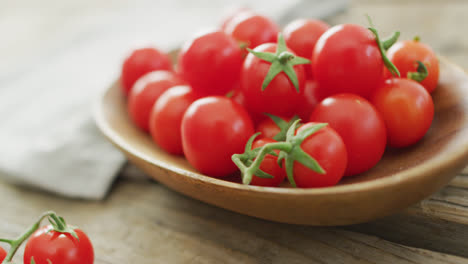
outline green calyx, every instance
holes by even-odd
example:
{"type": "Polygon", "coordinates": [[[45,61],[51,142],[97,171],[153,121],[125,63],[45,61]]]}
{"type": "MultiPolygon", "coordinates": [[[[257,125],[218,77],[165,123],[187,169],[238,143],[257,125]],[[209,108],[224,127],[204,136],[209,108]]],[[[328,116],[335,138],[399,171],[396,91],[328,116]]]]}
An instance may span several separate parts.
{"type": "Polygon", "coordinates": [[[279,33],[276,53],[264,52],[260,52],[247,48],[248,51],[258,58],[271,63],[270,68],[262,84],[262,91],[264,91],[269,84],[279,73],[283,72],[287,75],[291,82],[294,86],[297,92],[300,92],[299,86],[298,79],[293,67],[293,66],[303,64],[309,64],[310,60],[300,57],[299,57],[288,51],[285,40],[281,33],[279,33]]]}
{"type": "MultiPolygon", "coordinates": [[[[47,218],[53,227],[53,230],[63,233],[68,233],[77,239],[79,239],[75,232],[72,228],[68,226],[63,218],[58,216],[55,212],[49,211],[42,214],[37,221],[22,234],[18,238],[13,240],[0,238],[0,242],[6,243],[10,245],[10,249],[7,255],[2,264],[12,264],[12,260],[17,251],[24,242],[35,232],[39,229],[43,220],[47,218]]],[[[31,260],[31,264],[35,263],[33,258],[31,260]]]]}
{"type": "Polygon", "coordinates": [[[408,72],[407,74],[407,78],[410,79],[420,82],[424,80],[428,75],[428,70],[426,66],[421,61],[417,61],[418,66],[416,72],[408,72]]]}
{"type": "Polygon", "coordinates": [[[281,152],[278,156],[278,164],[282,167],[282,161],[284,160],[289,181],[293,187],[297,187],[293,176],[293,166],[295,161],[299,162],[317,173],[324,174],[324,170],[316,160],[304,151],[302,150],[301,145],[304,140],[328,124],[323,123],[317,124],[306,129],[294,136],[298,123],[301,121],[298,119],[293,121],[286,134],[285,142],[276,142],[265,144],[263,147],[252,149],[253,142],[260,133],[254,134],[248,141],[246,145],[245,152],[241,154],[234,154],[232,157],[233,162],[235,163],[241,172],[242,180],[243,184],[249,185],[254,175],[263,178],[273,178],[273,176],[266,173],[259,169],[261,164],[267,154],[276,155],[275,150],[279,150],[281,152]]]}
{"type": "Polygon", "coordinates": [[[367,14],[367,18],[369,22],[370,26],[368,29],[374,34],[376,41],[377,45],[379,49],[385,66],[390,72],[393,76],[397,76],[400,77],[400,73],[399,71],[394,64],[390,61],[386,55],[386,50],[388,50],[392,45],[396,43],[401,33],[397,31],[393,33],[393,35],[387,39],[383,41],[382,42],[380,38],[378,32],[375,28],[370,17],[367,14]]]}
{"type": "Polygon", "coordinates": [[[303,141],[316,132],[329,124],[324,123],[320,123],[305,129],[296,135],[295,134],[296,126],[300,120],[296,120],[287,132],[286,138],[286,142],[288,142],[293,146],[289,152],[281,151],[278,158],[278,164],[282,167],[282,161],[284,160],[286,172],[288,177],[289,181],[294,188],[296,185],[293,175],[294,162],[296,161],[302,164],[312,170],[323,175],[325,171],[315,159],[308,154],[302,150],[301,145],[303,141]]]}
{"type": "MultiPolygon", "coordinates": [[[[288,130],[292,125],[295,121],[299,119],[300,118],[296,115],[288,122],[277,116],[268,113],[264,113],[280,128],[280,132],[272,138],[277,141],[285,141],[286,139],[286,134],[288,130]]],[[[296,126],[298,126],[298,123],[296,123],[296,126]]]]}
{"type": "Polygon", "coordinates": [[[273,176],[261,170],[260,167],[261,163],[267,154],[276,155],[276,153],[272,150],[279,149],[287,149],[288,147],[281,143],[269,143],[262,147],[258,148],[252,149],[252,145],[257,136],[262,133],[258,132],[250,137],[246,144],[244,153],[240,154],[236,154],[232,155],[232,160],[241,171],[242,179],[243,184],[249,185],[254,175],[261,178],[273,178],[273,176]]]}

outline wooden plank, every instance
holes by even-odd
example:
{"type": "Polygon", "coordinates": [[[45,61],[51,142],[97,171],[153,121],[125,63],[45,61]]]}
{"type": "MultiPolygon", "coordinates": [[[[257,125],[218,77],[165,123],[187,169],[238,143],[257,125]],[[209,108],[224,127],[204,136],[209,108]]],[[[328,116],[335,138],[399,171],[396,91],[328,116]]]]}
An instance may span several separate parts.
{"type": "Polygon", "coordinates": [[[42,193],[0,183],[0,200],[9,202],[3,204],[2,210],[13,213],[0,215],[0,236],[12,237],[20,233],[38,214],[47,209],[54,209],[73,223],[84,229],[90,236],[94,244],[96,253],[96,263],[263,263],[466,263],[467,259],[425,250],[416,249],[392,243],[375,237],[333,228],[306,227],[274,223],[252,218],[207,205],[180,195],[160,185],[143,178],[119,179],[110,196],[103,202],[90,202],[61,199],[42,193]]]}

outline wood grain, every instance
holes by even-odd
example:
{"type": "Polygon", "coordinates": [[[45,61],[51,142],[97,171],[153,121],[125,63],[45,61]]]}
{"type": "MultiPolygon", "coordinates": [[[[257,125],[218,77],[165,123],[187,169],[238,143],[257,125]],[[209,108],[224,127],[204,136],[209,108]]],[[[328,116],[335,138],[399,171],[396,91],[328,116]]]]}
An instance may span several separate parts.
{"type": "Polygon", "coordinates": [[[2,204],[2,210],[16,214],[0,214],[0,236],[13,237],[20,233],[38,214],[47,209],[53,209],[87,232],[92,240],[96,251],[96,264],[117,263],[139,263],[143,264],[168,263],[290,263],[294,264],[299,263],[429,263],[466,263],[466,259],[450,255],[395,244],[376,237],[334,228],[307,227],[275,223],[245,216],[220,209],[186,197],[170,190],[162,185],[152,182],[146,177],[132,177],[119,180],[108,198],[101,202],[90,202],[62,199],[32,190],[6,185],[0,182],[0,193],[2,197],[15,197],[15,199],[2,204]]]}

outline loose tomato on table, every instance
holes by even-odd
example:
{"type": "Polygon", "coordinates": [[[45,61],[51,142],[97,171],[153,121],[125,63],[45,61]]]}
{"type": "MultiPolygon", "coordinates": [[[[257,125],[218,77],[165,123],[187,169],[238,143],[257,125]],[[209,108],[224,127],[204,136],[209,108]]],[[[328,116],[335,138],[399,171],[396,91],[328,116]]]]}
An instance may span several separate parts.
{"type": "Polygon", "coordinates": [[[181,85],[186,82],[178,77],[175,73],[167,71],[153,71],[145,75],[138,80],[130,92],[128,100],[128,111],[132,119],[137,126],[145,132],[149,132],[149,122],[151,111],[155,103],[161,95],[163,93],[168,89],[174,86],[181,85]]]}
{"type": "Polygon", "coordinates": [[[310,119],[311,122],[321,122],[328,123],[330,127],[336,130],[343,140],[348,154],[348,165],[346,169],[345,176],[352,176],[366,171],[373,167],[381,158],[385,150],[387,139],[385,123],[382,117],[372,104],[362,97],[352,94],[338,94],[325,99],[318,104],[312,113],[310,119]]]}
{"type": "Polygon", "coordinates": [[[241,50],[234,39],[222,32],[218,31],[214,31],[199,35],[184,44],[179,54],[178,63],[178,69],[183,79],[189,83],[195,93],[203,96],[212,95],[224,95],[235,88],[238,84],[240,71],[243,60],[241,50]]]}
{"type": "Polygon", "coordinates": [[[155,48],[141,48],[143,49],[138,49],[132,52],[130,56],[126,58],[123,64],[120,78],[124,94],[128,95],[134,84],[140,77],[149,72],[159,70],[172,70],[172,64],[168,55],[155,48]]]}
{"type": "Polygon", "coordinates": [[[183,154],[181,130],[182,117],[189,106],[198,98],[189,86],[175,86],[163,93],[155,104],[152,110],[149,124],[151,135],[156,144],[171,154],[175,154],[179,155],[183,154]]]}
{"type": "Polygon", "coordinates": [[[399,78],[392,78],[387,80],[379,88],[374,95],[371,101],[379,112],[385,121],[389,145],[395,147],[405,147],[413,144],[420,140],[426,133],[430,127],[434,116],[434,105],[431,97],[428,91],[420,84],[414,80],[399,78]]]}
{"type": "Polygon", "coordinates": [[[400,33],[396,33],[391,39],[381,42],[377,34],[376,30],[372,28],[368,29],[358,25],[350,24],[343,24],[331,28],[322,35],[317,42],[313,52],[311,65],[314,77],[318,84],[318,95],[320,100],[331,95],[342,93],[351,93],[359,95],[366,98],[369,98],[382,81],[384,76],[384,65],[388,68],[392,70],[392,73],[398,75],[398,71],[391,63],[385,55],[384,49],[392,45],[400,33]]]}
{"type": "MultiPolygon", "coordinates": [[[[299,56],[307,58],[311,58],[316,43],[320,36],[327,31],[330,27],[329,25],[322,21],[314,19],[299,19],[293,21],[286,25],[283,31],[284,36],[287,46],[299,56]]],[[[313,79],[313,75],[311,65],[307,64],[305,68],[307,79],[313,79]]]]}
{"type": "Polygon", "coordinates": [[[26,245],[24,255],[24,264],[30,264],[32,259],[34,259],[35,264],[48,264],[52,263],[73,264],[94,264],[94,252],[91,242],[85,233],[79,229],[73,229],[77,237],[75,237],[71,234],[57,231],[50,225],[49,226],[45,226],[36,231],[29,239],[26,245]]]}
{"type": "Polygon", "coordinates": [[[182,139],[183,151],[189,163],[200,172],[213,177],[222,177],[227,176],[233,173],[237,170],[230,157],[236,153],[242,153],[245,145],[249,138],[254,132],[254,125],[246,110],[240,105],[229,98],[218,96],[210,96],[198,100],[192,103],[186,111],[182,119],[182,139]]]}
{"type": "Polygon", "coordinates": [[[275,42],[279,31],[279,26],[269,18],[265,16],[260,15],[253,12],[241,12],[234,16],[225,26],[224,30],[227,34],[231,36],[238,42],[251,49],[252,49],[262,44],[271,42],[275,42]]]}
{"type": "Polygon", "coordinates": [[[305,83],[305,73],[302,64],[306,64],[310,62],[309,60],[296,56],[292,51],[288,50],[283,37],[279,35],[278,40],[278,44],[269,43],[260,45],[253,50],[249,50],[250,54],[246,58],[243,64],[241,74],[241,83],[240,88],[245,98],[245,103],[248,110],[252,115],[263,115],[263,113],[268,113],[280,116],[293,116],[301,100],[305,83]]]}
{"type": "MultiPolygon", "coordinates": [[[[403,78],[409,77],[413,74],[418,71],[418,61],[422,62],[427,69],[427,75],[423,80],[414,79],[420,82],[426,89],[430,93],[434,91],[437,86],[439,78],[439,61],[434,51],[427,45],[420,42],[418,38],[417,39],[406,41],[398,42],[389,49],[387,53],[388,57],[399,70],[403,78]]],[[[386,71],[387,79],[392,77],[390,72],[386,71]]]]}

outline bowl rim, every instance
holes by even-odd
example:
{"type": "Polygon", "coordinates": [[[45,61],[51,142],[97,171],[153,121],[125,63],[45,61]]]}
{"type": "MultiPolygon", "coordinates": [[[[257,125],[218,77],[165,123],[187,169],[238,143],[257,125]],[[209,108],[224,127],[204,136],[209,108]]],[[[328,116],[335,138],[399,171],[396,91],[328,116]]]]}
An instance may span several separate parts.
{"type": "MultiPolygon", "coordinates": [[[[377,189],[395,187],[396,185],[426,177],[426,174],[434,173],[434,170],[442,172],[456,164],[468,160],[468,140],[458,146],[454,152],[447,153],[443,159],[437,157],[429,162],[425,162],[388,176],[366,181],[320,188],[284,188],[255,186],[232,182],[204,175],[197,172],[193,172],[161,161],[153,158],[139,151],[126,141],[115,131],[110,126],[105,117],[104,104],[109,93],[116,89],[118,80],[101,92],[93,107],[93,115],[96,125],[104,136],[115,146],[122,151],[132,156],[143,160],[152,165],[172,171],[176,173],[204,183],[211,184],[221,187],[241,191],[255,192],[261,194],[275,194],[279,195],[283,194],[305,196],[303,195],[312,196],[364,192],[377,189]]],[[[439,57],[440,61],[468,77],[464,69],[443,57],[439,57]]]]}

